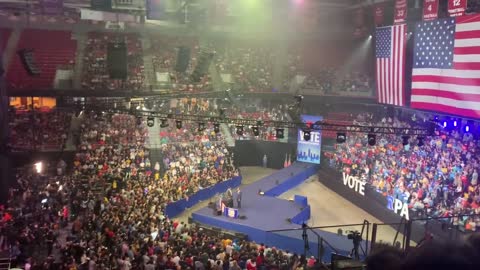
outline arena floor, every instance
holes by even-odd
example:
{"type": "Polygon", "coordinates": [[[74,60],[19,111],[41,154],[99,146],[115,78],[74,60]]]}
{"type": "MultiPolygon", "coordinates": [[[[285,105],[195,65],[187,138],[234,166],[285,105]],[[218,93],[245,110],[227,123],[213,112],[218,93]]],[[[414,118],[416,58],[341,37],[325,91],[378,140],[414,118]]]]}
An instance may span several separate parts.
{"type": "MultiPolygon", "coordinates": [[[[308,179],[301,185],[281,195],[280,198],[291,199],[295,195],[301,195],[306,196],[311,207],[311,218],[308,225],[312,227],[316,227],[349,224],[361,224],[365,219],[372,223],[382,223],[374,217],[326,187],[317,180],[317,176],[313,176],[308,179]]],[[[243,177],[242,186],[248,185],[269,175],[276,170],[259,167],[240,167],[243,177]]],[[[377,233],[377,240],[392,243],[396,232],[391,226],[379,226],[377,233]]],[[[177,217],[178,220],[186,222],[192,213],[208,205],[209,201],[204,201],[187,210],[181,215],[177,217]]],[[[342,228],[344,233],[349,230],[361,230],[361,226],[340,226],[342,227],[322,228],[319,229],[330,232],[337,233],[338,228],[342,228]]],[[[401,235],[398,235],[398,241],[401,241],[401,235]]]]}
{"type": "MultiPolygon", "coordinates": [[[[361,224],[365,220],[373,223],[382,224],[382,222],[365,211],[331,190],[318,181],[316,176],[312,176],[302,184],[281,195],[280,198],[289,199],[293,198],[295,194],[306,196],[311,207],[311,218],[308,225],[312,227],[317,227],[338,225],[347,224],[361,224]]],[[[395,237],[396,231],[391,226],[385,225],[380,225],[377,231],[377,241],[392,243],[395,237]]],[[[342,227],[321,228],[319,229],[336,233],[341,228],[344,233],[348,230],[356,230],[360,231],[362,226],[340,226],[342,227]]],[[[401,242],[403,237],[400,233],[397,240],[401,242]]],[[[370,237],[371,235],[371,226],[370,227],[370,237]]]]}

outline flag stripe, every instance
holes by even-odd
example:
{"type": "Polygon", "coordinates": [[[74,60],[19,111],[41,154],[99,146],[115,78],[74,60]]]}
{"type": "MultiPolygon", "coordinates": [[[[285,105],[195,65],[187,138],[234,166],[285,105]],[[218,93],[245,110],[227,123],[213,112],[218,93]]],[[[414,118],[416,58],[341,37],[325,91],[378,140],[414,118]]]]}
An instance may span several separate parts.
{"type": "Polygon", "coordinates": [[[476,86],[480,85],[480,78],[469,78],[451,77],[447,76],[427,75],[414,75],[412,78],[413,81],[420,82],[430,82],[456,85],[456,84],[468,86],[476,86]]]}
{"type": "Polygon", "coordinates": [[[477,94],[466,94],[448,91],[439,91],[435,89],[422,89],[419,88],[412,90],[412,94],[416,96],[433,96],[451,99],[459,101],[467,100],[470,101],[479,102],[480,104],[480,96],[477,94]]]}
{"type": "Polygon", "coordinates": [[[448,91],[461,93],[466,94],[474,94],[479,93],[479,87],[477,86],[469,86],[457,84],[453,84],[437,83],[433,82],[417,81],[413,81],[412,84],[412,90],[415,89],[436,89],[440,91],[448,91]]]}
{"type": "Polygon", "coordinates": [[[454,48],[454,55],[476,54],[480,54],[480,50],[479,47],[462,47],[460,48],[454,48]]]}
{"type": "Polygon", "coordinates": [[[444,19],[429,25],[418,23],[417,30],[429,31],[425,37],[442,35],[442,42],[437,40],[424,42],[415,42],[415,50],[421,52],[423,55],[416,55],[414,61],[416,61],[412,73],[412,86],[411,107],[435,111],[440,111],[452,114],[475,118],[480,118],[480,16],[476,15],[452,19],[444,19]],[[442,55],[433,59],[439,59],[439,63],[425,63],[424,54],[436,50],[442,55]],[[446,32],[443,25],[447,26],[446,32]]]}
{"type": "Polygon", "coordinates": [[[416,96],[412,97],[412,102],[416,102],[433,103],[445,106],[449,106],[453,108],[466,109],[475,110],[480,108],[480,102],[470,101],[459,101],[454,99],[442,97],[435,96],[431,96],[415,95],[416,96]]]}
{"type": "Polygon", "coordinates": [[[478,62],[471,62],[469,63],[454,63],[454,68],[458,70],[480,70],[480,63],[478,62]]]}

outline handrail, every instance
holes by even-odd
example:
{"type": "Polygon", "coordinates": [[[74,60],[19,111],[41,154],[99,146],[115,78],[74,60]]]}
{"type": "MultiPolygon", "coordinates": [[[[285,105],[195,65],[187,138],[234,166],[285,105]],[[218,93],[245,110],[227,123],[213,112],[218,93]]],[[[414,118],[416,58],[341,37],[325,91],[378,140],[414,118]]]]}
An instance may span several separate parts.
{"type": "MultiPolygon", "coordinates": [[[[360,223],[358,224],[348,224],[334,225],[324,226],[310,227],[308,228],[315,229],[331,228],[340,227],[357,226],[363,226],[364,224],[365,223],[360,223]]],[[[303,230],[303,228],[299,227],[301,228],[285,229],[281,229],[266,231],[269,232],[273,232],[271,233],[279,232],[290,231],[303,230]]]]}

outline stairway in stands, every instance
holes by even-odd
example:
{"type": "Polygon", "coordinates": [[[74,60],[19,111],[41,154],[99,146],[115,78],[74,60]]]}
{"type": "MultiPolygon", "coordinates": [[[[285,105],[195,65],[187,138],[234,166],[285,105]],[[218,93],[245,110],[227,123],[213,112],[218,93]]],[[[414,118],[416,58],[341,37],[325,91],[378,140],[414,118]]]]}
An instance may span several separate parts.
{"type": "Polygon", "coordinates": [[[88,38],[87,39],[87,34],[84,32],[76,32],[73,34],[73,38],[77,41],[77,46],[75,59],[73,84],[75,89],[81,89],[82,85],[82,79],[83,67],[84,61],[83,61],[85,53],[85,49],[88,38]]]}
{"type": "Polygon", "coordinates": [[[156,84],[156,77],[153,64],[151,52],[151,41],[149,37],[145,35],[144,34],[141,38],[142,46],[144,52],[143,55],[143,62],[145,78],[145,82],[147,89],[150,89],[151,84],[152,86],[156,84]]]}
{"type": "Polygon", "coordinates": [[[150,151],[150,160],[152,168],[154,166],[156,162],[159,162],[163,172],[163,157],[160,146],[161,146],[160,133],[160,126],[157,122],[153,127],[148,127],[148,147],[150,151]]]}
{"type": "Polygon", "coordinates": [[[223,123],[220,126],[220,130],[223,137],[224,137],[228,147],[234,147],[235,145],[235,140],[231,133],[230,129],[227,124],[223,123]]]}

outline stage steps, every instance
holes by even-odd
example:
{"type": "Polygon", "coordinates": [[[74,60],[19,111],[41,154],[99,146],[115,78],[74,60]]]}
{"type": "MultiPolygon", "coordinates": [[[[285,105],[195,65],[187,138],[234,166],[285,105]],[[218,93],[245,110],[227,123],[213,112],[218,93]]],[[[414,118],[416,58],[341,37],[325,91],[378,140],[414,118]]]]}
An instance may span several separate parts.
{"type": "Polygon", "coordinates": [[[0,258],[0,270],[6,270],[10,269],[11,264],[11,260],[10,257],[4,257],[0,258]]]}
{"type": "Polygon", "coordinates": [[[151,41],[149,37],[145,35],[142,35],[140,39],[142,44],[143,52],[143,60],[146,89],[150,89],[150,85],[152,87],[156,85],[156,76],[153,64],[151,52],[151,41]]]}

